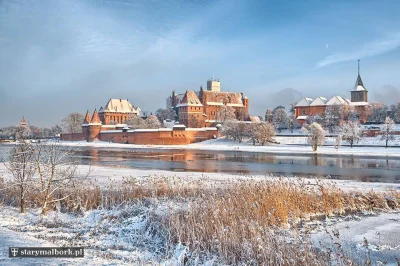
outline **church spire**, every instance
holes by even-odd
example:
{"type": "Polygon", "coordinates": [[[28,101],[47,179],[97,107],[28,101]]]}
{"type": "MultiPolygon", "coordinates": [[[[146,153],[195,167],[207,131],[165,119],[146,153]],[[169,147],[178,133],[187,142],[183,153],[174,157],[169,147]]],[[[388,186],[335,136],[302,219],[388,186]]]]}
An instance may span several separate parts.
{"type": "Polygon", "coordinates": [[[363,91],[361,90],[367,91],[364,86],[360,75],[360,61],[358,58],[358,74],[357,78],[356,83],[353,90],[356,91],[363,91]]]}

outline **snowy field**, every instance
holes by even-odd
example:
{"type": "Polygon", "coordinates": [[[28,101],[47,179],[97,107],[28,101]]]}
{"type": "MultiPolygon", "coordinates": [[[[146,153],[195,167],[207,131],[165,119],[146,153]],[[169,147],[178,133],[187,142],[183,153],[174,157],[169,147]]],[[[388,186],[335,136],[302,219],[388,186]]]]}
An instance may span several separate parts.
{"type": "MultiPolygon", "coordinates": [[[[155,201],[156,210],[144,205],[138,204],[114,210],[96,210],[86,211],[79,215],[57,212],[51,212],[45,217],[41,219],[39,209],[30,210],[24,215],[19,214],[18,209],[1,206],[0,217],[0,242],[4,248],[0,252],[0,265],[31,265],[36,262],[40,264],[44,260],[12,260],[7,258],[7,247],[11,245],[40,246],[67,246],[80,245],[90,247],[85,251],[87,256],[83,259],[71,259],[53,260],[48,265],[83,265],[141,265],[150,263],[155,260],[164,265],[179,265],[186,251],[184,247],[177,245],[173,258],[164,259],[158,255],[157,241],[161,241],[149,231],[149,225],[147,219],[149,212],[165,211],[173,202],[155,201]]],[[[327,217],[323,219],[304,224],[304,228],[308,228],[312,234],[312,239],[316,246],[328,247],[335,244],[334,231],[339,230],[343,246],[348,247],[347,251],[357,256],[365,254],[364,237],[368,239],[370,247],[369,251],[374,262],[381,261],[388,261],[390,265],[396,265],[395,257],[400,255],[400,213],[394,212],[381,214],[369,212],[355,215],[327,217]]],[[[146,179],[152,176],[172,176],[183,178],[189,182],[203,179],[216,181],[221,184],[232,179],[272,180],[278,178],[270,176],[249,176],[214,173],[198,173],[140,170],[95,166],[89,176],[103,186],[113,184],[128,176],[146,179]]],[[[336,184],[340,189],[364,192],[371,190],[376,191],[400,190],[400,185],[396,184],[370,183],[340,180],[319,180],[319,182],[327,182],[336,184]]],[[[79,166],[79,170],[82,176],[88,171],[89,166],[79,166]]],[[[0,175],[6,175],[4,166],[0,166],[0,175]]],[[[311,185],[316,184],[316,180],[306,179],[307,183],[311,185]]],[[[211,260],[209,265],[213,265],[211,260]]]]}

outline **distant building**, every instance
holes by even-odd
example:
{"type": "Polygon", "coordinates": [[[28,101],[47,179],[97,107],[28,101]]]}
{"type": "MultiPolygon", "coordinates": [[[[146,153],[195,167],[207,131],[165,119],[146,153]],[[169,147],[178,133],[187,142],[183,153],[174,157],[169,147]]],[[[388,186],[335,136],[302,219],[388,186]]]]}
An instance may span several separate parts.
{"type": "Polygon", "coordinates": [[[296,104],[294,108],[294,115],[298,122],[302,124],[307,120],[309,116],[317,116],[315,115],[323,116],[325,113],[328,107],[338,106],[344,110],[353,108],[355,112],[356,112],[361,123],[365,123],[369,115],[371,105],[368,101],[368,92],[364,86],[360,74],[360,67],[358,64],[358,74],[355,85],[351,91],[351,100],[347,99],[340,96],[335,96],[328,100],[327,98],[322,97],[318,97],[315,99],[305,97],[296,104]]]}
{"type": "Polygon", "coordinates": [[[100,120],[103,125],[116,124],[121,124],[125,122],[129,117],[134,116],[141,116],[141,109],[138,107],[135,108],[127,99],[110,99],[103,109],[103,107],[101,107],[98,112],[100,120]]]}
{"type": "Polygon", "coordinates": [[[189,127],[206,127],[214,125],[217,122],[216,117],[219,110],[224,106],[232,107],[235,111],[236,118],[239,120],[248,120],[249,99],[242,94],[244,93],[230,92],[221,92],[221,85],[219,80],[211,79],[207,81],[207,90],[204,90],[201,85],[199,91],[186,91],[181,99],[173,92],[169,99],[171,99],[171,107],[176,108],[178,112],[179,122],[189,127]]]}

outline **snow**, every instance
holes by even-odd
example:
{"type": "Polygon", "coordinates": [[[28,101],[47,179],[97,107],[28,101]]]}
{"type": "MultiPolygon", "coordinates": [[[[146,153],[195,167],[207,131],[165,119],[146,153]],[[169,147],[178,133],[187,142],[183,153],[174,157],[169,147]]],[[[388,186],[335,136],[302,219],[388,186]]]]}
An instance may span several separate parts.
{"type": "Polygon", "coordinates": [[[370,252],[371,260],[373,265],[379,265],[379,261],[388,263],[385,265],[397,265],[396,257],[400,257],[400,212],[393,212],[391,213],[384,213],[377,215],[371,213],[367,216],[340,217],[331,219],[329,218],[322,222],[316,228],[317,232],[312,235],[312,240],[316,246],[323,247],[330,247],[334,249],[336,245],[333,243],[340,243],[345,250],[354,256],[365,261],[366,253],[370,252]],[[340,241],[334,237],[332,239],[332,232],[338,232],[340,241]],[[368,249],[366,247],[364,238],[368,241],[368,249]]]}

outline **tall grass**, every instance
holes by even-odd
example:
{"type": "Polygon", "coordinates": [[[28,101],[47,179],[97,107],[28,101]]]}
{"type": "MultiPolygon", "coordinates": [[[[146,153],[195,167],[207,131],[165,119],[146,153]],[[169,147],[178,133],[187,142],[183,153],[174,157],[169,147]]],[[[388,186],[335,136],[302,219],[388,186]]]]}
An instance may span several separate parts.
{"type": "MultiPolygon", "coordinates": [[[[340,215],[362,211],[380,210],[398,208],[400,201],[400,193],[396,191],[380,192],[371,191],[363,193],[355,191],[343,191],[332,183],[324,181],[310,182],[300,179],[288,179],[282,178],[259,181],[246,179],[238,180],[212,181],[205,179],[195,181],[172,177],[153,176],[146,178],[126,178],[120,182],[110,182],[109,186],[102,189],[93,182],[58,191],[53,197],[60,198],[69,195],[68,199],[53,207],[66,211],[75,212],[92,209],[108,209],[137,202],[157,208],[158,203],[165,202],[169,204],[165,211],[153,212],[151,219],[160,223],[168,230],[168,244],[172,249],[178,242],[188,248],[187,263],[196,263],[195,259],[217,256],[221,262],[231,264],[256,265],[326,265],[331,259],[327,253],[317,251],[309,243],[305,235],[293,233],[302,221],[316,219],[329,215],[340,215]],[[289,227],[292,233],[287,234],[289,227]]],[[[7,187],[7,183],[0,179],[0,203],[18,206],[18,194],[15,187],[7,187]]],[[[35,196],[35,187],[27,195],[27,207],[40,207],[40,199],[35,196]]],[[[343,255],[342,262],[348,264],[343,255]]]]}

